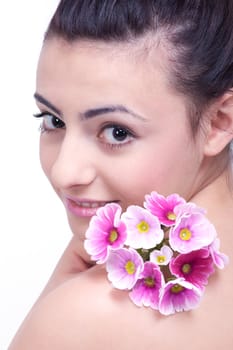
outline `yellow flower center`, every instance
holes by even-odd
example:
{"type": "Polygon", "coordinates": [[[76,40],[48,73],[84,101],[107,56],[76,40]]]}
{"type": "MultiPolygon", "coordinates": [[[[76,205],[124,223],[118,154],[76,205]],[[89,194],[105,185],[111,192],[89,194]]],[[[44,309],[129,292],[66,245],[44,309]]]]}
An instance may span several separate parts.
{"type": "Polygon", "coordinates": [[[167,218],[172,221],[175,221],[176,219],[176,215],[172,212],[168,212],[167,214],[167,218]]]}
{"type": "Polygon", "coordinates": [[[134,274],[136,269],[135,268],[135,264],[131,261],[130,260],[125,264],[125,268],[126,272],[130,275],[133,275],[134,274]]]}
{"type": "Polygon", "coordinates": [[[147,287],[151,287],[151,288],[155,286],[155,281],[152,277],[148,277],[144,279],[144,282],[147,287]]]}
{"type": "Polygon", "coordinates": [[[165,256],[160,255],[158,256],[157,257],[157,262],[160,263],[164,263],[166,259],[165,256]]]}
{"type": "Polygon", "coordinates": [[[144,221],[141,221],[138,225],[137,223],[137,228],[140,234],[141,233],[147,233],[149,231],[150,227],[148,223],[144,221]]]}
{"type": "Polygon", "coordinates": [[[183,265],[182,268],[182,272],[186,274],[188,274],[191,270],[191,265],[187,263],[183,265]]]}
{"type": "Polygon", "coordinates": [[[187,241],[191,239],[192,235],[191,231],[189,229],[185,228],[183,230],[182,228],[179,235],[181,239],[182,240],[187,241]]]}
{"type": "Polygon", "coordinates": [[[184,290],[184,286],[183,288],[182,286],[178,284],[174,284],[172,288],[171,289],[172,293],[178,294],[179,293],[184,290]]]}
{"type": "Polygon", "coordinates": [[[109,241],[110,243],[114,243],[117,239],[118,238],[118,234],[117,230],[113,229],[112,229],[109,234],[109,241]]]}

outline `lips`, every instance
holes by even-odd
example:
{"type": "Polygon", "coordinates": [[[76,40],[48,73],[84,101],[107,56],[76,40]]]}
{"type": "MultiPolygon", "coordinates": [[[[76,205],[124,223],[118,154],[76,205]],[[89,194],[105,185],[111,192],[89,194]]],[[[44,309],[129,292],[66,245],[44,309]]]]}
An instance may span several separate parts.
{"type": "Polygon", "coordinates": [[[78,217],[91,217],[95,215],[98,209],[98,208],[102,207],[108,203],[112,202],[114,201],[101,201],[82,199],[78,199],[71,197],[66,197],[64,201],[65,206],[68,212],[78,217]]]}

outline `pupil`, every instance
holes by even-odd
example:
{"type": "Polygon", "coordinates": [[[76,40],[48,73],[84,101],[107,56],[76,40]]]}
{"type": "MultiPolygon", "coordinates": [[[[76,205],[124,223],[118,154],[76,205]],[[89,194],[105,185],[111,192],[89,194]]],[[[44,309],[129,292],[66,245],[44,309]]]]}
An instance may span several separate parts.
{"type": "Polygon", "coordinates": [[[124,141],[126,139],[127,135],[127,131],[122,128],[118,127],[119,128],[115,128],[113,131],[113,137],[119,141],[124,141]]]}
{"type": "Polygon", "coordinates": [[[64,124],[59,118],[55,117],[54,116],[52,122],[54,126],[54,127],[58,128],[62,128],[64,125],[64,124]]]}

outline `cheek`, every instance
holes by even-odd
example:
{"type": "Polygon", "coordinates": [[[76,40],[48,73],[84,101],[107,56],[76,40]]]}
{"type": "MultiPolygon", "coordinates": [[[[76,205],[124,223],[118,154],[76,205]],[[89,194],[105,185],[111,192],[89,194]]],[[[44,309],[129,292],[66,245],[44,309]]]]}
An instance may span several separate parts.
{"type": "Polygon", "coordinates": [[[163,171],[169,167],[161,161],[159,165],[155,159],[155,155],[147,156],[145,157],[144,151],[140,154],[137,152],[129,158],[122,158],[114,161],[114,168],[108,167],[108,173],[106,167],[105,175],[108,174],[108,179],[105,178],[104,182],[109,184],[116,194],[125,210],[128,205],[134,204],[137,205],[142,205],[144,200],[144,196],[154,190],[164,193],[167,188],[167,182],[164,175],[165,171],[163,171]]]}
{"type": "Polygon", "coordinates": [[[115,162],[114,170],[114,174],[111,175],[114,180],[115,186],[125,206],[132,204],[142,205],[145,194],[148,194],[153,191],[156,191],[166,196],[176,192],[186,197],[195,180],[196,173],[200,165],[194,149],[191,144],[185,146],[182,144],[177,144],[167,143],[155,148],[155,147],[148,149],[143,149],[131,156],[131,159],[124,160],[124,164],[115,162]]]}
{"type": "Polygon", "coordinates": [[[42,138],[44,137],[42,136],[41,135],[40,144],[40,160],[41,166],[46,176],[50,179],[50,177],[51,169],[55,160],[56,156],[56,150],[48,145],[47,144],[42,138]]]}

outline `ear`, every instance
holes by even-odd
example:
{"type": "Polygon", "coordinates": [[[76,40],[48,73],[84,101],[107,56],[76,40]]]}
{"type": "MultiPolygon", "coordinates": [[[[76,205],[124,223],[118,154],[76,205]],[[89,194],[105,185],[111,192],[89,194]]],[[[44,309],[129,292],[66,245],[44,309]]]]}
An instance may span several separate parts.
{"type": "Polygon", "coordinates": [[[204,148],[205,155],[209,156],[213,156],[219,154],[233,139],[233,91],[223,95],[217,102],[214,107],[214,111],[211,112],[209,118],[209,125],[206,137],[205,150],[204,148]]]}

